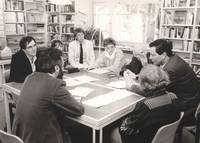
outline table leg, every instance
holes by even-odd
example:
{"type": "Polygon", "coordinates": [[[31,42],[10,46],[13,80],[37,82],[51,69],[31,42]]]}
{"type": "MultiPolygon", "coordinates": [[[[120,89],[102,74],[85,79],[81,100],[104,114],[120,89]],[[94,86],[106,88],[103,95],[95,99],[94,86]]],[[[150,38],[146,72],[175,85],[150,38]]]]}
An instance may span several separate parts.
{"type": "Polygon", "coordinates": [[[93,138],[93,142],[91,143],[96,143],[96,129],[93,128],[93,134],[92,132],[93,138]]]}
{"type": "Polygon", "coordinates": [[[103,143],[103,130],[104,129],[100,128],[99,133],[99,143],[103,143]]]}
{"type": "Polygon", "coordinates": [[[6,122],[7,132],[10,133],[11,133],[11,127],[10,116],[9,105],[8,101],[8,97],[7,93],[3,90],[4,102],[5,108],[6,122]]]}

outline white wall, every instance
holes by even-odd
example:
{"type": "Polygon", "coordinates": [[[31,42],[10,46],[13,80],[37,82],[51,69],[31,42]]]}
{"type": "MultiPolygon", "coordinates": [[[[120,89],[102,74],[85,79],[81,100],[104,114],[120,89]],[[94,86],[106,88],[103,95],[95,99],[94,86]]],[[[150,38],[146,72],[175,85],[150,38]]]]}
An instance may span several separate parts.
{"type": "Polygon", "coordinates": [[[81,26],[81,27],[83,26],[84,28],[93,25],[93,0],[75,0],[76,4],[77,17],[76,18],[76,26],[81,26]]]}

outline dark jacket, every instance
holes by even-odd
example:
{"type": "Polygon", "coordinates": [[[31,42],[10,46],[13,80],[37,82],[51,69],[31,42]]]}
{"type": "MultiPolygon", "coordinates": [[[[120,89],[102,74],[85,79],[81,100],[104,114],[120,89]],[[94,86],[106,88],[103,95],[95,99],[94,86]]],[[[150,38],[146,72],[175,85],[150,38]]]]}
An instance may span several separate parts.
{"type": "Polygon", "coordinates": [[[25,78],[30,74],[32,73],[32,69],[31,64],[28,58],[23,50],[18,51],[16,54],[15,54],[12,56],[11,63],[10,73],[9,82],[13,82],[12,81],[21,83],[24,82],[25,78]]]}
{"type": "MultiPolygon", "coordinates": [[[[13,134],[18,136],[26,143],[64,143],[63,139],[62,126],[59,120],[64,118],[65,115],[74,116],[79,116],[83,114],[84,110],[83,106],[75,100],[72,96],[66,89],[66,85],[64,81],[55,78],[45,73],[35,72],[29,76],[25,82],[20,95],[17,105],[16,113],[12,130],[13,134]]],[[[68,140],[70,140],[68,136],[68,140]]]]}
{"type": "Polygon", "coordinates": [[[200,88],[198,80],[196,75],[190,66],[182,59],[179,56],[175,55],[171,57],[170,57],[169,61],[165,65],[163,69],[168,73],[170,80],[171,81],[167,88],[167,90],[176,94],[178,98],[182,101],[184,107],[183,108],[187,109],[191,107],[189,106],[193,106],[199,102],[200,96],[199,91],[200,93],[200,88]]]}
{"type": "Polygon", "coordinates": [[[177,98],[175,94],[166,92],[165,89],[159,89],[161,90],[157,90],[150,93],[148,93],[150,97],[148,97],[145,99],[137,103],[135,108],[128,116],[123,122],[119,129],[122,139],[123,143],[133,143],[131,142],[138,143],[151,143],[152,140],[158,129],[162,126],[173,122],[179,119],[179,110],[176,106],[176,102],[177,98]]]}

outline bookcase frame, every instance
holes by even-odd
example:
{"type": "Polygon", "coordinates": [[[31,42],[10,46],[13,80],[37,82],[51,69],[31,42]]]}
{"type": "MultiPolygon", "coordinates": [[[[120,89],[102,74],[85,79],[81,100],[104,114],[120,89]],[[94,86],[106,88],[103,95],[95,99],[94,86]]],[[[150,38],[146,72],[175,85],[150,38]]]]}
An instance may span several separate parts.
{"type": "Polygon", "coordinates": [[[172,41],[174,47],[173,50],[175,53],[179,55],[189,63],[189,65],[193,67],[194,71],[197,71],[200,67],[200,0],[185,0],[186,4],[185,6],[181,6],[180,7],[179,2],[184,2],[184,0],[162,0],[161,3],[161,10],[160,29],[159,38],[163,38],[168,39],[172,41]],[[166,13],[174,13],[178,11],[182,11],[187,13],[187,15],[188,15],[189,12],[193,11],[193,16],[192,23],[186,23],[191,20],[189,16],[188,16],[186,16],[185,23],[178,23],[178,24],[173,20],[177,20],[177,19],[181,21],[182,19],[172,14],[172,23],[165,24],[166,20],[167,22],[166,18],[168,18],[166,13]],[[175,36],[170,37],[170,35],[173,35],[170,30],[173,29],[178,30],[176,29],[180,29],[182,28],[183,33],[181,35],[182,37],[175,36]],[[176,45],[178,49],[178,47],[175,43],[182,43],[182,48],[180,44],[179,50],[176,49],[176,45]],[[186,33],[183,32],[188,32],[186,35],[191,35],[187,37],[182,36],[186,33]],[[172,5],[172,2],[176,3],[178,5],[172,5]],[[185,29],[190,30],[188,31],[184,31],[185,29]],[[169,2],[171,2],[171,6],[170,4],[169,2]],[[197,34],[199,35],[197,38],[197,34]],[[169,4],[168,5],[168,6],[165,5],[169,4]],[[194,50],[196,49],[197,51],[194,50]]]}

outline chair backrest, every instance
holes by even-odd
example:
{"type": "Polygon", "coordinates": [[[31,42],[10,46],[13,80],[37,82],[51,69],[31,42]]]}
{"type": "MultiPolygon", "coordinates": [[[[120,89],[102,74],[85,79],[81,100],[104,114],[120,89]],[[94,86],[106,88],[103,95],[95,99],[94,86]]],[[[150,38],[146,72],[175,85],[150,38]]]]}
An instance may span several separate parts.
{"type": "Polygon", "coordinates": [[[152,141],[152,143],[173,143],[175,138],[176,131],[181,120],[184,114],[184,112],[181,112],[180,118],[176,121],[170,124],[165,125],[159,128],[157,132],[152,141]]]}
{"type": "Polygon", "coordinates": [[[0,143],[24,143],[20,138],[16,136],[5,132],[1,130],[0,131],[0,143]]]}
{"type": "Polygon", "coordinates": [[[196,120],[198,120],[198,116],[200,112],[200,104],[199,104],[195,112],[195,116],[196,120]]]}

